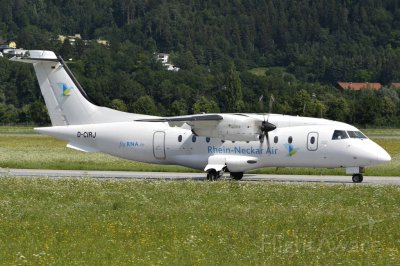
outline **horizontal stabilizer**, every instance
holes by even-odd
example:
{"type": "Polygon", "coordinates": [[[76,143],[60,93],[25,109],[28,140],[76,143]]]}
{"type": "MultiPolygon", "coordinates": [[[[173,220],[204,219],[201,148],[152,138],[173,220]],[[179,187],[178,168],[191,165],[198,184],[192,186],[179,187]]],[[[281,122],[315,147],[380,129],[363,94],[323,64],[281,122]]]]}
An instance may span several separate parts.
{"type": "Polygon", "coordinates": [[[98,152],[98,150],[92,147],[84,146],[80,144],[74,143],[68,143],[67,146],[69,148],[84,152],[98,152]]]}

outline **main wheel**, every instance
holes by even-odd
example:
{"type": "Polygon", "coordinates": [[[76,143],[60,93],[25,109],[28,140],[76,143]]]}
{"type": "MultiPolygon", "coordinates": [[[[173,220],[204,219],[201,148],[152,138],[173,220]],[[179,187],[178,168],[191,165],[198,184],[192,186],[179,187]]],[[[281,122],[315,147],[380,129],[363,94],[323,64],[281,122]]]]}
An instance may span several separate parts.
{"type": "Polygon", "coordinates": [[[356,183],[361,183],[363,180],[363,175],[361,174],[353,174],[352,179],[353,182],[356,183]]]}
{"type": "Polygon", "coordinates": [[[219,173],[213,169],[211,170],[209,170],[207,174],[207,180],[212,181],[214,181],[218,179],[219,175],[219,173]]]}
{"type": "Polygon", "coordinates": [[[241,180],[243,177],[243,172],[231,172],[230,175],[231,178],[235,180],[241,180]]]}

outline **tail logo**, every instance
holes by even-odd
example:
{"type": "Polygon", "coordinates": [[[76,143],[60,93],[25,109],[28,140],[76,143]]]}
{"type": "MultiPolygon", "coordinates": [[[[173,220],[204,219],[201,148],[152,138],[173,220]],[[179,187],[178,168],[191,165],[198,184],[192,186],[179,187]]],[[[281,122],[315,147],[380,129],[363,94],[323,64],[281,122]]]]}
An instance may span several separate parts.
{"type": "Polygon", "coordinates": [[[73,87],[71,86],[69,86],[65,83],[57,83],[58,87],[60,88],[62,92],[62,96],[68,96],[70,95],[72,90],[73,90],[73,87]]]}

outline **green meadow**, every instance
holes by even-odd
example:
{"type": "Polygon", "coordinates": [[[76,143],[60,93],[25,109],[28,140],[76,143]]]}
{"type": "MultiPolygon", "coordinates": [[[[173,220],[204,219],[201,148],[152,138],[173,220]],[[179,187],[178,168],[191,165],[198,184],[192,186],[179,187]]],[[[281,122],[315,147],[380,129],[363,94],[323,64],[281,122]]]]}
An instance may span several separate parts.
{"type": "Polygon", "coordinates": [[[400,261],[400,186],[374,186],[306,184],[302,185],[247,182],[161,181],[103,180],[82,178],[68,179],[25,178],[3,177],[0,181],[0,260],[2,265],[288,265],[330,265],[334,264],[355,265],[398,265],[400,261]]]}
{"type": "MultiPolygon", "coordinates": [[[[32,128],[28,127],[0,127],[0,147],[0,168],[55,169],[92,170],[149,171],[194,172],[194,170],[178,166],[169,166],[157,165],[128,161],[104,154],[100,153],[84,153],[66,147],[66,142],[50,137],[32,134],[32,128]]],[[[399,130],[369,130],[367,134],[371,136],[375,141],[389,152],[392,157],[392,161],[387,164],[366,169],[366,175],[383,176],[400,176],[400,134],[399,130]]],[[[277,174],[287,174],[344,175],[345,169],[323,169],[301,168],[261,168],[250,173],[277,174]]]]}
{"type": "Polygon", "coordinates": [[[32,126],[0,126],[0,134],[36,134],[34,131],[32,126]]]}
{"type": "Polygon", "coordinates": [[[144,171],[171,171],[186,172],[191,170],[183,167],[175,166],[167,166],[147,164],[120,159],[112,156],[100,153],[90,153],[80,152],[66,147],[66,142],[50,137],[38,135],[0,135],[0,168],[7,168],[47,169],[62,169],[85,170],[99,170],[144,171]]]}
{"type": "MultiPolygon", "coordinates": [[[[41,178],[1,177],[0,185],[0,265],[279,265],[288,264],[301,265],[362,264],[396,265],[400,264],[400,186],[388,186],[303,184],[288,184],[264,182],[236,182],[229,180],[218,182],[189,181],[102,180],[86,178],[61,178],[57,179],[41,178]]],[[[133,162],[98,153],[85,153],[66,148],[66,143],[53,138],[29,133],[27,128],[18,129],[0,130],[0,168],[29,168],[148,171],[192,171],[183,167],[153,165],[133,162]]],[[[368,169],[367,174],[400,176],[400,139],[396,133],[376,131],[375,140],[391,154],[393,159],[390,164],[368,169]]],[[[320,173],[321,170],[307,169],[259,169],[262,173],[320,173]]],[[[344,170],[322,170],[325,174],[343,174],[344,170]]]]}

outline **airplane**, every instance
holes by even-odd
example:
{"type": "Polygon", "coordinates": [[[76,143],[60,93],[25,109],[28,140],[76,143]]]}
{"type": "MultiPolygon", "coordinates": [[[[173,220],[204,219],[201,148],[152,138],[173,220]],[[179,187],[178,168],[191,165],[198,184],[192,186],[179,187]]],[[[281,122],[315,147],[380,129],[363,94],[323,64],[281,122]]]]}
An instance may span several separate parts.
{"type": "Polygon", "coordinates": [[[44,100],[48,110],[52,126],[35,128],[36,132],[64,140],[68,143],[67,147],[85,152],[102,152],[126,159],[148,163],[171,165],[178,165],[205,171],[208,180],[217,180],[226,172],[230,172],[230,177],[235,180],[241,180],[246,171],[266,167],[346,168],[346,174],[351,174],[353,183],[362,183],[365,167],[389,162],[392,158],[384,149],[367,137],[355,127],[345,123],[319,118],[303,117],[277,114],[227,113],[201,114],[167,117],[151,116],[124,112],[94,105],[62,58],[51,51],[39,50],[27,50],[12,57],[10,61],[29,63],[33,65],[44,100]]]}

